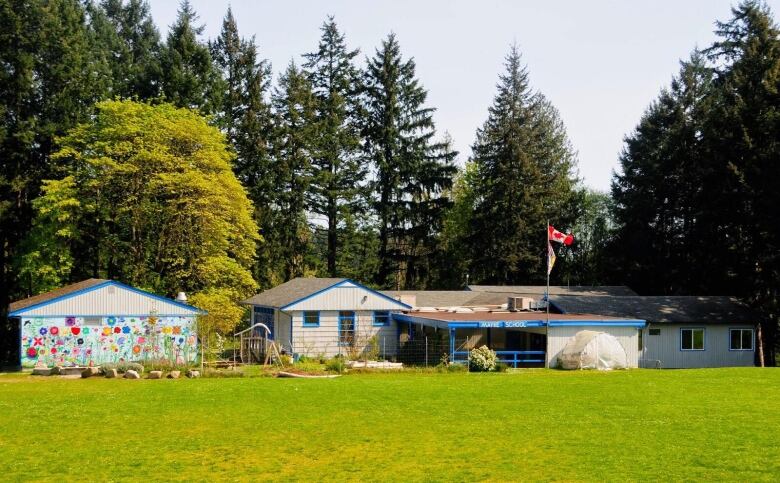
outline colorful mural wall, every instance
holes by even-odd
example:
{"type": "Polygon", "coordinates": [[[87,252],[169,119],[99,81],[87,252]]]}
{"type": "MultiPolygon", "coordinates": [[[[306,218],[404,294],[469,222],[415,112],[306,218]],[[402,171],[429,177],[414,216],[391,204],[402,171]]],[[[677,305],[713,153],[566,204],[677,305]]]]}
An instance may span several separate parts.
{"type": "Polygon", "coordinates": [[[176,317],[106,317],[89,319],[89,326],[82,317],[40,318],[21,318],[21,359],[23,367],[32,367],[43,364],[47,366],[95,366],[106,363],[111,363],[166,359],[180,364],[195,361],[198,353],[195,318],[190,316],[176,317]]]}

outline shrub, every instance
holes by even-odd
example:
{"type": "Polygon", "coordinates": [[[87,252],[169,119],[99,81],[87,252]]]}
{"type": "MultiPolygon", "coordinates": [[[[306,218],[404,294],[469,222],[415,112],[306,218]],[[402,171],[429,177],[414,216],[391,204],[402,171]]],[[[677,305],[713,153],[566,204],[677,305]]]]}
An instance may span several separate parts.
{"type": "Polygon", "coordinates": [[[496,369],[497,359],[496,352],[484,345],[470,351],[470,362],[469,366],[471,371],[478,372],[494,371],[496,369]]]}
{"type": "Polygon", "coordinates": [[[287,354],[281,354],[278,361],[279,362],[281,366],[285,367],[289,366],[293,364],[293,360],[291,356],[287,354]]]}
{"type": "Polygon", "coordinates": [[[507,371],[509,367],[508,364],[501,362],[497,362],[495,370],[498,372],[505,372],[507,371]]]}
{"type": "Polygon", "coordinates": [[[131,362],[126,364],[126,368],[124,372],[127,372],[127,370],[133,370],[137,372],[138,374],[142,374],[144,371],[144,367],[142,364],[135,362],[131,362]]]}
{"type": "Polygon", "coordinates": [[[331,372],[335,372],[340,374],[344,372],[346,367],[343,357],[335,357],[327,361],[326,366],[326,370],[331,372]]]}
{"type": "Polygon", "coordinates": [[[466,372],[467,372],[468,368],[466,364],[458,363],[452,363],[447,366],[446,367],[446,371],[451,373],[466,372]]]}

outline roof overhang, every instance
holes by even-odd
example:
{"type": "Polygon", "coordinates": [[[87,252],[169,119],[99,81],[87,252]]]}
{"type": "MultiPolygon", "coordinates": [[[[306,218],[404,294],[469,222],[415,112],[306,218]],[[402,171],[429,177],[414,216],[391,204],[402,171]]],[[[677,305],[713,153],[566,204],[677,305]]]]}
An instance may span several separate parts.
{"type": "Polygon", "coordinates": [[[448,313],[428,313],[424,316],[399,313],[392,314],[392,318],[398,321],[416,323],[438,328],[492,328],[501,329],[524,328],[553,327],[629,327],[644,328],[646,324],[645,320],[633,319],[605,319],[601,318],[587,319],[582,318],[572,319],[565,319],[553,318],[549,319],[549,325],[546,318],[531,318],[515,319],[508,317],[502,320],[493,318],[481,320],[477,316],[469,320],[456,320],[452,317],[447,317],[448,313]]]}

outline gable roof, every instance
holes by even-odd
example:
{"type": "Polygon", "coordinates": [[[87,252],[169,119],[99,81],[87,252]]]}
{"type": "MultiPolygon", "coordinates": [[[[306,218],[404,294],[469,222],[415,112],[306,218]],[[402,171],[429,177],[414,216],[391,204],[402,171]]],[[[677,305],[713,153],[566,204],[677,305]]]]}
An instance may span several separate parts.
{"type": "Polygon", "coordinates": [[[243,301],[242,304],[279,308],[283,307],[318,292],[326,289],[347,280],[346,278],[325,278],[297,277],[289,281],[255,295],[243,301]]]}
{"type": "MultiPolygon", "coordinates": [[[[206,312],[193,306],[127,285],[114,280],[92,278],[14,302],[9,305],[9,316],[15,317],[25,314],[29,315],[30,313],[38,315],[41,310],[47,310],[66,300],[90,293],[90,295],[99,294],[107,287],[111,286],[118,287],[125,290],[129,293],[134,293],[146,298],[162,302],[169,307],[176,307],[187,310],[189,312],[204,314],[206,312]]],[[[104,302],[103,305],[107,304],[113,306],[113,302],[104,302]]],[[[76,312],[70,315],[81,315],[76,312]]]]}
{"type": "MultiPolygon", "coordinates": [[[[550,295],[565,295],[569,294],[573,295],[592,296],[636,296],[638,294],[626,286],[620,285],[614,286],[550,286],[550,295]]],[[[546,291],[546,286],[542,285],[523,286],[509,285],[504,286],[490,285],[468,285],[466,290],[477,292],[508,293],[520,295],[544,295],[546,291]]]]}
{"type": "Polygon", "coordinates": [[[63,296],[109,282],[107,279],[91,278],[85,280],[58,288],[51,291],[26,298],[18,301],[12,302],[9,306],[9,312],[13,312],[59,298],[63,296]]]}
{"type": "Polygon", "coordinates": [[[749,307],[734,297],[722,296],[630,296],[614,297],[567,295],[551,295],[551,303],[565,313],[590,313],[611,316],[633,317],[645,320],[649,323],[687,323],[736,324],[741,323],[754,324],[759,321],[757,314],[749,307]]]}

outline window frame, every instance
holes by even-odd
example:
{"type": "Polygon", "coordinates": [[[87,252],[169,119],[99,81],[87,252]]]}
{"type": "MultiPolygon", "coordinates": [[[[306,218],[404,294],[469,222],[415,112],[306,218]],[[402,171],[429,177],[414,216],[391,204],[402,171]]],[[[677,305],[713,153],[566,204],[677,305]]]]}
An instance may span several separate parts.
{"type": "Polygon", "coordinates": [[[307,310],[302,312],[302,326],[305,328],[313,328],[320,327],[320,311],[311,311],[307,310]],[[306,317],[307,314],[316,314],[316,322],[307,322],[306,317]]]}
{"type": "Polygon", "coordinates": [[[681,327],[679,334],[679,350],[686,352],[701,352],[706,351],[706,327],[681,327]],[[693,333],[696,331],[702,331],[702,348],[698,349],[694,347],[694,337],[693,333]],[[691,331],[691,348],[687,349],[683,347],[683,331],[691,331]]]}
{"type": "MultiPolygon", "coordinates": [[[[729,351],[740,352],[751,352],[755,351],[755,329],[751,328],[729,328],[728,349],[729,351]],[[736,349],[732,348],[732,332],[736,331],[750,331],[751,335],[750,339],[751,343],[751,349],[746,349],[742,348],[736,349]]],[[[742,341],[742,337],[740,335],[740,345],[742,341]]]]}
{"type": "Polygon", "coordinates": [[[357,323],[357,311],[338,311],[338,345],[344,347],[353,347],[356,341],[357,323]],[[352,319],[352,330],[348,332],[342,329],[342,320],[352,319]],[[350,334],[349,339],[342,336],[348,333],[350,334]],[[350,313],[353,315],[342,315],[346,313],[350,313]]]}
{"type": "Polygon", "coordinates": [[[375,327],[385,327],[390,326],[391,316],[389,310],[374,310],[372,317],[372,325],[375,327]],[[377,322],[377,314],[383,314],[382,317],[386,317],[386,322],[377,322]]]}

